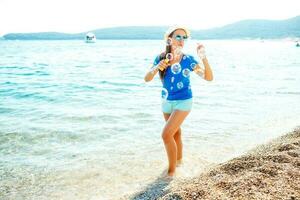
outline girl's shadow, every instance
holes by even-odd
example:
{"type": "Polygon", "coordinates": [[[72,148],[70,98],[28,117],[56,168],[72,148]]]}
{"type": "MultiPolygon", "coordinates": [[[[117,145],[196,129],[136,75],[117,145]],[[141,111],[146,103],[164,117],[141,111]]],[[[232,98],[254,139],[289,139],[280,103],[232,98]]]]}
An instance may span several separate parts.
{"type": "MultiPolygon", "coordinates": [[[[146,187],[145,189],[131,197],[130,200],[154,200],[159,198],[162,197],[167,194],[169,190],[167,189],[166,191],[165,189],[170,183],[173,179],[174,178],[166,177],[166,171],[165,171],[161,173],[161,174],[158,178],[147,186],[146,187]]],[[[181,199],[183,198],[178,195],[172,195],[172,199],[174,199],[183,200],[181,199]]]]}

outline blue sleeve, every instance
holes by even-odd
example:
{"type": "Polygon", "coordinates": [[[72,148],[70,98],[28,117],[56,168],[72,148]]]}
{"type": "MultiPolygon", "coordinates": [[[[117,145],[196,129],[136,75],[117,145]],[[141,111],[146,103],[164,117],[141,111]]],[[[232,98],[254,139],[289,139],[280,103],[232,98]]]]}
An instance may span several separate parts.
{"type": "Polygon", "coordinates": [[[196,65],[200,64],[199,63],[194,57],[189,55],[188,58],[189,56],[189,67],[191,71],[193,71],[196,65]]]}
{"type": "Polygon", "coordinates": [[[153,65],[157,65],[160,61],[160,55],[156,56],[155,61],[154,59],[153,65]]]}

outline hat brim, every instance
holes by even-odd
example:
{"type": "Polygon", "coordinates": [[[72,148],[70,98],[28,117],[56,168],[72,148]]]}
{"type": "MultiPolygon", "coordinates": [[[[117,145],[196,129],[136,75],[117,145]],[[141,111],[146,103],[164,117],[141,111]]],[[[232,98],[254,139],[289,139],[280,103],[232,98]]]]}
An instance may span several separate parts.
{"type": "Polygon", "coordinates": [[[181,29],[185,31],[188,38],[189,36],[190,38],[190,31],[186,28],[181,26],[177,26],[175,27],[171,27],[165,32],[164,39],[167,40],[169,38],[170,34],[179,29],[181,29]]]}

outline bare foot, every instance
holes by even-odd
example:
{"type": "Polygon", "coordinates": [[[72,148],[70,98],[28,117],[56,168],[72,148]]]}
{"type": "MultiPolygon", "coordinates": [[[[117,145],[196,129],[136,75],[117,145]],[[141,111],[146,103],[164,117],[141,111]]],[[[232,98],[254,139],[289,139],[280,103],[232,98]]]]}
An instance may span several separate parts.
{"type": "Polygon", "coordinates": [[[165,169],[161,175],[162,180],[167,181],[172,181],[174,177],[175,173],[176,172],[169,173],[167,169],[166,170],[165,169]]]}
{"type": "Polygon", "coordinates": [[[162,180],[167,182],[171,182],[174,178],[174,176],[170,176],[168,175],[164,177],[163,176],[162,180]]]}
{"type": "Polygon", "coordinates": [[[174,177],[175,173],[175,171],[171,172],[168,171],[168,176],[173,177],[174,177]]]}
{"type": "Polygon", "coordinates": [[[177,159],[176,167],[178,167],[182,165],[182,159],[178,160],[177,159]]]}

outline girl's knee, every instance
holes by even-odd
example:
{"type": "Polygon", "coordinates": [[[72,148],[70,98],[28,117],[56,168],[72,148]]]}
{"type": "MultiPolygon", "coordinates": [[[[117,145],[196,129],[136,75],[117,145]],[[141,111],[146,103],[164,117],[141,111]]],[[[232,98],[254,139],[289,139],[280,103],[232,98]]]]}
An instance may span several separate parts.
{"type": "Polygon", "coordinates": [[[169,129],[165,130],[164,130],[162,134],[162,138],[164,142],[167,142],[171,140],[172,139],[173,139],[174,134],[172,130],[167,130],[169,129]]]}
{"type": "Polygon", "coordinates": [[[181,136],[181,129],[179,128],[174,135],[174,138],[178,138],[176,137],[180,138],[181,136]]]}

